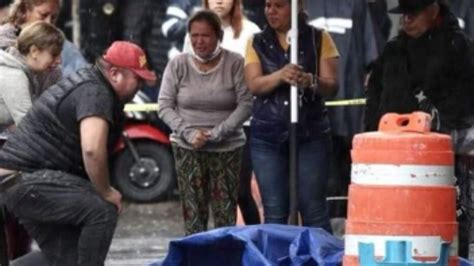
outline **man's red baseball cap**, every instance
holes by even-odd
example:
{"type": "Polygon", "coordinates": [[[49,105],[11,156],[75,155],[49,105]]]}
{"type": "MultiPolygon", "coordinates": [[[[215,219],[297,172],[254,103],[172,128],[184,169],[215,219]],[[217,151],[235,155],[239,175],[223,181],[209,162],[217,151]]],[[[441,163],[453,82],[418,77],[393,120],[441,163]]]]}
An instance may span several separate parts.
{"type": "Polygon", "coordinates": [[[147,68],[147,61],[146,56],[143,50],[137,45],[133,43],[125,41],[114,41],[111,45],[107,50],[103,56],[103,59],[115,66],[125,68],[130,70],[140,77],[145,80],[153,81],[157,79],[155,73],[147,68]]]}

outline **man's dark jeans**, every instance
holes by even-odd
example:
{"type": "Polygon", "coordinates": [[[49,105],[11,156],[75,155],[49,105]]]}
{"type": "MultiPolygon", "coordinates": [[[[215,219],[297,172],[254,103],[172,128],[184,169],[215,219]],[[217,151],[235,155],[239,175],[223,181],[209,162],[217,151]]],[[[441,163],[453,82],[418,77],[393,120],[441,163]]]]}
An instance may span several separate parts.
{"type": "Polygon", "coordinates": [[[21,181],[6,191],[6,203],[9,210],[14,213],[37,243],[51,265],[103,265],[113,237],[118,217],[117,209],[114,205],[104,200],[96,191],[89,181],[60,171],[43,170],[32,173],[25,173],[21,175],[21,181]]]}
{"type": "MultiPolygon", "coordinates": [[[[330,165],[330,157],[332,149],[331,139],[329,137],[309,142],[299,144],[298,161],[299,168],[298,185],[298,206],[304,225],[307,226],[320,227],[331,233],[332,231],[329,221],[326,199],[326,194],[330,165]]],[[[289,216],[289,152],[288,143],[274,143],[254,138],[250,138],[252,162],[262,197],[264,211],[265,223],[269,223],[286,224],[289,216]]]]}

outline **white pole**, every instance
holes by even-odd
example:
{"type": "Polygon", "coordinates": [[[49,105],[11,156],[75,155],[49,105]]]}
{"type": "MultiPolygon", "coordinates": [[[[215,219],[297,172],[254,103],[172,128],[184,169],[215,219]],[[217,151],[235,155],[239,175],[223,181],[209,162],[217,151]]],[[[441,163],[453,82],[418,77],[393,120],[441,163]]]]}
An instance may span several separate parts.
{"type": "MultiPolygon", "coordinates": [[[[298,96],[298,88],[295,86],[291,86],[290,101],[291,113],[290,118],[289,143],[289,161],[289,182],[290,186],[289,197],[290,212],[289,223],[293,225],[298,225],[298,157],[297,129],[298,119],[298,109],[299,105],[298,96]]],[[[290,38],[291,52],[290,63],[297,65],[298,63],[298,0],[292,0],[291,5],[292,6],[290,38]]]]}
{"type": "MultiPolygon", "coordinates": [[[[298,63],[298,26],[298,0],[292,0],[291,26],[290,35],[291,54],[290,63],[297,65],[298,63]]],[[[291,86],[291,123],[298,123],[298,91],[296,86],[291,86]]]]}

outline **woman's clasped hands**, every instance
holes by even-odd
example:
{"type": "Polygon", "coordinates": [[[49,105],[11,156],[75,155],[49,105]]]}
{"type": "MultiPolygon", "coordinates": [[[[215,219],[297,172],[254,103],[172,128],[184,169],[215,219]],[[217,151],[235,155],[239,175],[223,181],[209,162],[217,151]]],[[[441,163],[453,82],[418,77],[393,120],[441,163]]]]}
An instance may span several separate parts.
{"type": "Polygon", "coordinates": [[[280,80],[280,81],[285,82],[293,86],[296,86],[302,88],[308,88],[312,87],[313,83],[313,76],[311,73],[307,73],[303,71],[302,67],[294,64],[288,64],[279,70],[280,76],[279,74],[280,80]]]}
{"type": "Polygon", "coordinates": [[[195,150],[202,148],[209,140],[211,137],[211,131],[204,129],[196,129],[196,133],[193,135],[192,139],[191,144],[195,150]]]}

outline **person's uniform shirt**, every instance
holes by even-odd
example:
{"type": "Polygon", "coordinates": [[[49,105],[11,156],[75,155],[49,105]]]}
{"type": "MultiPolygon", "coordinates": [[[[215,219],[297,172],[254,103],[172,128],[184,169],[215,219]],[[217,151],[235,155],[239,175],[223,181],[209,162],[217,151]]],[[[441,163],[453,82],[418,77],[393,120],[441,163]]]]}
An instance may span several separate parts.
{"type": "MultiPolygon", "coordinates": [[[[362,98],[365,96],[364,89],[364,84],[366,71],[366,67],[377,58],[378,52],[371,18],[368,11],[367,0],[306,0],[306,7],[308,11],[310,19],[310,24],[315,27],[327,30],[330,34],[335,43],[340,56],[338,64],[338,78],[339,88],[336,96],[332,100],[362,98]]],[[[328,107],[331,122],[331,126],[334,135],[349,137],[362,131],[363,106],[340,106],[340,107],[328,107]]]]}

